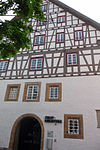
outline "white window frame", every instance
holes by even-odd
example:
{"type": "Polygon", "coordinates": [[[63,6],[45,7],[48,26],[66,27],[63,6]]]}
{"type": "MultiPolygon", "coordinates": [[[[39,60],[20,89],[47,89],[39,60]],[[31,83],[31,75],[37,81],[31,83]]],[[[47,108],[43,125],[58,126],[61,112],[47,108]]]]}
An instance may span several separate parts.
{"type": "Polygon", "coordinates": [[[8,83],[7,88],[5,96],[5,101],[18,101],[19,94],[20,88],[20,84],[9,84],[8,83]]]}
{"type": "Polygon", "coordinates": [[[83,40],[83,31],[81,30],[77,31],[75,31],[74,35],[75,33],[75,41],[78,41],[83,40]]]}
{"type": "Polygon", "coordinates": [[[57,43],[63,43],[64,41],[64,33],[57,33],[56,42],[57,43]]]}
{"type": "Polygon", "coordinates": [[[59,95],[59,87],[55,86],[54,87],[50,87],[49,95],[49,99],[58,99],[59,95]]]}
{"type": "Polygon", "coordinates": [[[38,95],[39,95],[39,85],[37,84],[37,85],[28,85],[28,88],[27,88],[27,95],[26,95],[26,100],[30,101],[29,100],[38,100],[38,95]],[[31,88],[31,93],[29,93],[30,92],[30,88],[31,88]],[[30,98],[29,98],[29,95],[30,95],[30,98]],[[32,88],[31,88],[32,87],[32,88]]]}
{"type": "Polygon", "coordinates": [[[60,83],[47,83],[46,86],[46,94],[45,101],[50,102],[61,102],[62,96],[62,84],[60,83]],[[57,88],[57,94],[55,90],[55,89],[57,88]],[[52,91],[52,96],[51,93],[51,89],[52,91]]]}
{"type": "Polygon", "coordinates": [[[40,36],[35,36],[34,43],[34,45],[44,45],[45,41],[45,35],[38,35],[40,36]]]}
{"type": "Polygon", "coordinates": [[[43,57],[39,57],[41,58],[33,58],[31,59],[30,70],[41,70],[43,66],[43,57]]]}
{"type": "Polygon", "coordinates": [[[58,21],[56,22],[60,23],[64,23],[65,21],[65,16],[58,16],[58,21]],[[64,21],[63,19],[64,17],[64,21]]]}
{"type": "Polygon", "coordinates": [[[11,100],[9,99],[16,100],[18,91],[18,87],[11,87],[9,93],[8,99],[11,100]]]}
{"type": "Polygon", "coordinates": [[[5,60],[1,61],[0,62],[0,71],[6,71],[8,66],[8,61],[3,61],[5,60]]]}
{"type": "Polygon", "coordinates": [[[41,8],[43,12],[46,12],[47,10],[47,5],[41,5],[41,8]]]}
{"type": "Polygon", "coordinates": [[[39,82],[26,82],[24,87],[23,100],[25,102],[39,102],[40,100],[40,95],[41,83],[39,82]],[[29,95],[29,88],[32,87],[30,93],[29,95]],[[37,87],[37,89],[34,88],[37,87]],[[36,91],[35,92],[35,90],[36,90],[36,91]]]}
{"type": "Polygon", "coordinates": [[[78,64],[78,60],[77,62],[78,58],[77,53],[67,53],[67,66],[76,65],[78,64]]]}
{"type": "Polygon", "coordinates": [[[44,21],[40,21],[38,20],[37,24],[39,25],[37,26],[42,26],[46,24],[46,22],[44,21]]]}

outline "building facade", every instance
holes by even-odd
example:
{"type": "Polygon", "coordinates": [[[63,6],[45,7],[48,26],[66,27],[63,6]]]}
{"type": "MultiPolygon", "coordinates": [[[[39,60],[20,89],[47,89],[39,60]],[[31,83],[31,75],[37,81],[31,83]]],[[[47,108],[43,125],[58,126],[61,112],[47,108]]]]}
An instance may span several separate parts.
{"type": "Polygon", "coordinates": [[[100,24],[73,9],[57,0],[44,0],[41,7],[44,12],[45,18],[43,22],[35,19],[29,20],[33,27],[33,32],[29,36],[31,41],[30,52],[25,49],[20,51],[15,58],[10,58],[6,60],[0,60],[0,147],[6,147],[10,150],[66,150],[64,149],[71,150],[75,149],[80,150],[99,150],[100,144],[100,98],[100,83],[99,85],[100,77],[100,24]]]}

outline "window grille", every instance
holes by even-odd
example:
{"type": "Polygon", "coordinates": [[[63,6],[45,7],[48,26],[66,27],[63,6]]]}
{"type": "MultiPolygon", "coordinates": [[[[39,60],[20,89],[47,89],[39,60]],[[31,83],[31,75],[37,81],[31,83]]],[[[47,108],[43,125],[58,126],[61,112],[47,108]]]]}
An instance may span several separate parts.
{"type": "Polygon", "coordinates": [[[64,117],[64,138],[70,138],[83,139],[83,115],[79,114],[65,114],[64,117]]]}
{"type": "Polygon", "coordinates": [[[68,134],[69,134],[73,135],[71,134],[75,135],[79,135],[80,134],[79,129],[79,119],[68,119],[68,134]]]}

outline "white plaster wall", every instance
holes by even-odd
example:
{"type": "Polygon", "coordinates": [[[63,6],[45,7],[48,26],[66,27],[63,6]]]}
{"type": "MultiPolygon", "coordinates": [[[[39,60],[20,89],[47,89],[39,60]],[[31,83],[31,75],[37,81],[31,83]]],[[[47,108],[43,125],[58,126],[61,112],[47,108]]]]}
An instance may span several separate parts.
{"type": "Polygon", "coordinates": [[[32,113],[38,116],[43,122],[45,130],[44,145],[44,150],[46,150],[46,143],[47,131],[54,131],[54,139],[56,139],[56,142],[53,142],[53,150],[74,150],[72,149],[79,150],[99,150],[100,148],[100,130],[97,126],[96,113],[95,109],[100,109],[100,76],[95,76],[91,77],[73,77],[65,78],[67,77],[62,78],[42,79],[22,80],[0,81],[0,147],[8,147],[9,143],[11,130],[13,125],[17,118],[24,114],[31,113],[32,113]],[[64,114],[82,114],[83,116],[84,135],[84,139],[64,139],[64,114]],[[41,82],[41,89],[40,102],[36,103],[34,102],[28,103],[30,102],[22,102],[23,93],[24,87],[25,82],[41,82]],[[56,83],[54,82],[58,82],[62,83],[62,101],[60,102],[45,102],[46,83],[56,83]],[[6,91],[7,84],[21,84],[20,94],[19,97],[18,102],[4,102],[4,99],[6,91]],[[47,115],[52,115],[56,117],[57,119],[61,119],[63,124],[59,124],[55,125],[50,123],[45,123],[43,118],[47,115]]]}

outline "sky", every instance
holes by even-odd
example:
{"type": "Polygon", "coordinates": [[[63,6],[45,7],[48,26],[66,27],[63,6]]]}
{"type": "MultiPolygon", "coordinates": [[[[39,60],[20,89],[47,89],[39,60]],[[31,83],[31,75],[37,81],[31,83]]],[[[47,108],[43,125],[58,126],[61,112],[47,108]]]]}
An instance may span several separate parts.
{"type": "Polygon", "coordinates": [[[94,20],[99,23],[100,23],[100,0],[58,0],[73,8],[78,11],[94,20]]]}
{"type": "Polygon", "coordinates": [[[78,11],[92,19],[99,23],[100,23],[100,0],[59,0],[62,2],[78,11]]]}

